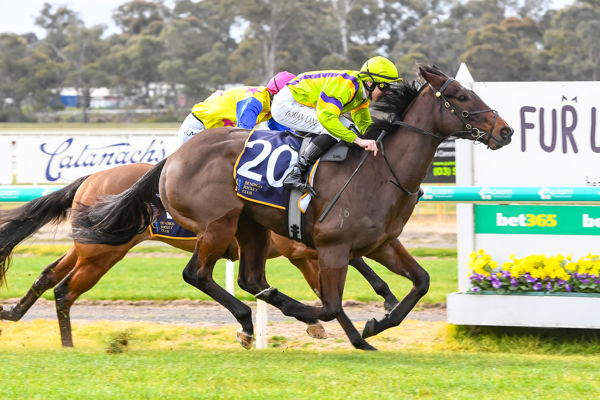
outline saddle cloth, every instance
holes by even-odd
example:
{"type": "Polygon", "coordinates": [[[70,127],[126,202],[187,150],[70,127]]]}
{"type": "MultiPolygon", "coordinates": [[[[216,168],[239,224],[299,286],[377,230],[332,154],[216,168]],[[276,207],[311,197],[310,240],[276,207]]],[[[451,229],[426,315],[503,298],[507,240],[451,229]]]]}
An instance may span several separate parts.
{"type": "Polygon", "coordinates": [[[298,152],[303,139],[287,131],[265,131],[257,130],[252,132],[248,138],[244,148],[237,160],[234,169],[234,178],[236,182],[237,195],[247,200],[282,209],[287,207],[287,190],[283,186],[283,181],[295,163],[298,157],[298,152]]]}
{"type": "MultiPolygon", "coordinates": [[[[248,138],[244,149],[238,158],[234,170],[234,178],[236,182],[237,195],[248,200],[286,210],[288,203],[288,189],[283,187],[283,181],[294,165],[298,157],[298,152],[301,146],[306,146],[310,140],[310,137],[302,137],[287,131],[253,131],[248,138]]],[[[340,142],[323,155],[311,169],[308,176],[309,182],[312,186],[317,166],[320,161],[334,161],[339,162],[345,159],[349,148],[344,142],[340,142]]],[[[310,201],[310,195],[305,195],[299,203],[300,209],[304,212],[310,201]]]]}
{"type": "Polygon", "coordinates": [[[196,234],[182,227],[178,224],[166,213],[162,213],[151,223],[150,228],[151,236],[155,237],[159,237],[175,239],[184,239],[189,240],[196,239],[196,234]]]}

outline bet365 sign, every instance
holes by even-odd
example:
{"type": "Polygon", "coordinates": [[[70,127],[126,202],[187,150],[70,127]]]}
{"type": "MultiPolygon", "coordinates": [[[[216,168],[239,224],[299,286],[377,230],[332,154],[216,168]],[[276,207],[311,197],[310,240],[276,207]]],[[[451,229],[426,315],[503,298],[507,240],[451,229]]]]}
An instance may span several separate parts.
{"type": "Polygon", "coordinates": [[[536,206],[524,205],[520,206],[512,205],[475,205],[475,232],[481,234],[537,234],[560,235],[600,235],[600,206],[536,206]]]}

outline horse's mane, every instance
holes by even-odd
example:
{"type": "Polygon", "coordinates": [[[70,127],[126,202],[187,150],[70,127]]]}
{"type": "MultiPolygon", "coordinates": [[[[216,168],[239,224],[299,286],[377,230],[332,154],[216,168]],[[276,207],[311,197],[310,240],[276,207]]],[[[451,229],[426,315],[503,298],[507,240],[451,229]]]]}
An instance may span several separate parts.
{"type": "Polygon", "coordinates": [[[379,101],[373,104],[373,109],[386,115],[380,118],[373,118],[373,123],[366,132],[366,137],[372,139],[376,139],[379,134],[382,130],[391,131],[394,120],[402,120],[408,106],[416,97],[420,91],[423,83],[419,81],[414,81],[410,82],[402,82],[398,84],[394,84],[389,90],[385,91],[379,101]]]}
{"type": "MultiPolygon", "coordinates": [[[[398,120],[403,120],[406,110],[409,105],[419,94],[425,83],[426,82],[418,80],[410,82],[402,82],[398,84],[393,84],[393,86],[383,94],[379,101],[373,104],[373,109],[387,115],[380,118],[373,118],[373,123],[366,132],[365,136],[370,139],[377,139],[382,130],[389,132],[393,131],[393,121],[398,120]]],[[[429,73],[441,76],[446,76],[437,66],[418,65],[429,73]]]]}

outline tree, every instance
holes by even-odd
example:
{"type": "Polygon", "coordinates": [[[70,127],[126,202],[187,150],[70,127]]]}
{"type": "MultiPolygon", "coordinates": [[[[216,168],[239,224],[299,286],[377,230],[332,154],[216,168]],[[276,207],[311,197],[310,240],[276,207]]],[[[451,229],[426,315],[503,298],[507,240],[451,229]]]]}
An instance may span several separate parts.
{"type": "Polygon", "coordinates": [[[128,76],[141,84],[143,90],[142,95],[148,105],[150,98],[150,84],[161,82],[162,78],[158,67],[164,58],[165,44],[164,39],[150,35],[137,35],[128,42],[127,49],[129,70],[127,72],[128,76]]]}
{"type": "Polygon", "coordinates": [[[511,81],[534,80],[539,77],[533,66],[537,46],[541,41],[541,33],[534,21],[528,18],[523,20],[514,17],[503,20],[500,24],[490,24],[478,29],[470,31],[467,36],[466,46],[468,50],[461,55],[460,59],[468,64],[472,73],[478,80],[491,81],[511,81]]]}
{"type": "Polygon", "coordinates": [[[23,101],[27,96],[30,90],[29,79],[31,65],[28,58],[28,50],[26,41],[17,34],[0,34],[0,67],[0,90],[7,106],[8,110],[3,119],[13,122],[19,122],[23,120],[24,116],[21,108],[23,101]]]}
{"type": "Polygon", "coordinates": [[[588,0],[580,1],[572,6],[552,14],[549,26],[544,35],[544,48],[539,54],[536,65],[540,69],[544,79],[555,80],[600,80],[600,44],[597,39],[600,35],[600,7],[593,5],[594,1],[588,0]]]}
{"type": "Polygon", "coordinates": [[[105,50],[105,42],[101,41],[105,28],[102,24],[91,28],[86,28],[83,22],[76,13],[64,6],[59,7],[54,10],[47,2],[36,20],[36,24],[44,28],[47,34],[41,44],[49,49],[46,53],[51,61],[56,63],[55,71],[60,73],[63,68],[68,71],[62,83],[57,83],[61,89],[65,83],[74,86],[79,94],[82,113],[83,122],[88,122],[88,111],[91,85],[104,85],[108,80],[106,73],[100,68],[98,62],[105,50]]]}
{"type": "Polygon", "coordinates": [[[164,6],[163,1],[161,0],[148,1],[144,0],[132,0],[119,6],[113,14],[113,19],[117,26],[121,28],[123,32],[129,35],[136,35],[150,31],[158,26],[152,24],[155,22],[163,23],[168,16],[169,12],[168,8],[164,6]]]}

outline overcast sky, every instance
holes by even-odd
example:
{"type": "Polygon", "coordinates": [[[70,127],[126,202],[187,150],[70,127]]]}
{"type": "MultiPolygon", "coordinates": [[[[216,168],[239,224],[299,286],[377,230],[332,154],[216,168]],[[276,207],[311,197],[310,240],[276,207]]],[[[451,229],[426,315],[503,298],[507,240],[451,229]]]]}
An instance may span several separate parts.
{"type": "MultiPolygon", "coordinates": [[[[80,17],[84,20],[86,27],[102,24],[107,25],[109,30],[107,33],[116,33],[116,29],[112,23],[112,12],[120,5],[127,2],[127,0],[0,0],[0,33],[14,33],[21,34],[31,32],[35,32],[40,39],[45,36],[44,30],[36,26],[34,22],[42,9],[45,2],[55,5],[66,5],[72,10],[78,13],[80,17]]],[[[567,5],[572,4],[574,0],[551,0],[555,8],[561,8],[567,5]]]]}

